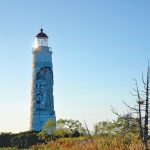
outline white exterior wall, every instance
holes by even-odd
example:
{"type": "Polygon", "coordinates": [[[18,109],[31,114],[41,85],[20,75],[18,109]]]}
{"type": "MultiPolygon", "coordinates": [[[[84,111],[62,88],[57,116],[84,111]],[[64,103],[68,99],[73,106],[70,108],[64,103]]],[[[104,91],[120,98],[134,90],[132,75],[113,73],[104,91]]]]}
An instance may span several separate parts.
{"type": "Polygon", "coordinates": [[[50,48],[49,47],[41,46],[37,47],[39,48],[34,48],[33,50],[33,54],[32,73],[32,82],[31,101],[31,111],[30,126],[30,130],[40,131],[42,128],[45,122],[49,119],[54,119],[54,121],[56,120],[54,108],[53,88],[53,75],[52,56],[52,52],[50,48]]]}

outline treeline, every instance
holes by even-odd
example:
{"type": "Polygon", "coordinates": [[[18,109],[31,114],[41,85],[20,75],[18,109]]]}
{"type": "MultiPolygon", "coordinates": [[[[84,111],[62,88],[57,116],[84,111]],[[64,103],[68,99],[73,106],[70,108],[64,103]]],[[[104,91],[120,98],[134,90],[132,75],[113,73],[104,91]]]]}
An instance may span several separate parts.
{"type": "Polygon", "coordinates": [[[17,134],[9,133],[1,133],[0,136],[0,147],[14,147],[19,149],[24,148],[29,148],[29,147],[38,143],[43,143],[44,141],[38,137],[38,132],[32,131],[27,131],[25,132],[21,132],[17,134]]]}
{"type": "Polygon", "coordinates": [[[52,140],[54,141],[59,138],[66,137],[75,137],[84,136],[85,134],[85,130],[82,126],[82,122],[81,124],[78,120],[66,119],[61,119],[56,122],[56,123],[52,120],[48,120],[44,126],[42,131],[38,132],[34,131],[30,131],[22,132],[16,134],[10,133],[1,133],[0,136],[0,147],[14,147],[20,149],[24,148],[28,148],[32,146],[33,145],[42,144],[42,143],[46,144],[48,142],[52,140]],[[54,124],[58,127],[57,128],[53,128],[54,124]]]}
{"type": "MultiPolygon", "coordinates": [[[[46,144],[51,141],[55,141],[58,139],[63,138],[78,137],[80,136],[89,138],[90,135],[95,136],[105,136],[126,135],[129,133],[137,133],[138,126],[136,120],[131,120],[127,119],[125,120],[121,118],[119,118],[115,121],[102,121],[95,124],[93,133],[89,132],[88,128],[83,127],[82,123],[81,122],[77,120],[67,119],[59,119],[56,123],[56,128],[53,128],[55,122],[52,120],[48,120],[44,126],[42,131],[39,132],[31,131],[22,132],[17,134],[9,133],[1,133],[0,136],[0,147],[14,147],[20,149],[24,148],[28,148],[34,145],[38,145],[43,143],[46,144]]],[[[129,136],[128,141],[132,142],[129,136]]]]}

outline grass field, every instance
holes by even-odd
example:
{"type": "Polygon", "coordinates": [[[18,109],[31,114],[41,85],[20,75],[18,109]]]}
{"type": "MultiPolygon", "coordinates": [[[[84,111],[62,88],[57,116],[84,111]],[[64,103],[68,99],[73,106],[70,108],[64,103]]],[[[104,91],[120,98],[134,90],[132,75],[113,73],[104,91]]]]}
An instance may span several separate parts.
{"type": "Polygon", "coordinates": [[[59,139],[55,141],[52,141],[45,145],[45,144],[38,145],[32,146],[31,150],[32,149],[33,150],[37,149],[40,150],[44,149],[45,150],[142,150],[142,145],[140,141],[138,140],[136,136],[129,135],[125,137],[117,136],[119,137],[102,136],[104,137],[93,137],[92,140],[86,137],[72,138],[65,138],[59,139]]]}

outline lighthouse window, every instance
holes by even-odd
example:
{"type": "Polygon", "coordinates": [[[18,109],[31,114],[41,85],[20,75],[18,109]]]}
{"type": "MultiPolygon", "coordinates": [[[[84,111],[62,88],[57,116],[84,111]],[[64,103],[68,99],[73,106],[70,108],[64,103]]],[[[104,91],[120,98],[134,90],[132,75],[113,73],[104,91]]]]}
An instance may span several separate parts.
{"type": "Polygon", "coordinates": [[[37,104],[41,104],[41,102],[39,101],[37,101],[37,104]]]}
{"type": "Polygon", "coordinates": [[[48,46],[48,40],[45,38],[38,38],[37,41],[37,45],[42,46],[48,46]]]}

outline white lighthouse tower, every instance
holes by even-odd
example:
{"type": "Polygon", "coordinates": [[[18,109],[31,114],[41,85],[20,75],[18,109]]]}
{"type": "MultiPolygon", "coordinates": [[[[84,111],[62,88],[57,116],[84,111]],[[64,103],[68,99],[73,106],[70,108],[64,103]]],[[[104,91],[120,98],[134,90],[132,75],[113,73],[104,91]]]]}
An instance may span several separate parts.
{"type": "Polygon", "coordinates": [[[43,126],[48,119],[53,119],[54,121],[56,120],[54,108],[53,86],[53,74],[52,55],[52,51],[50,47],[48,47],[48,37],[43,31],[43,29],[41,29],[41,32],[36,35],[36,37],[34,45],[32,51],[33,55],[32,70],[32,82],[31,101],[31,112],[30,129],[35,131],[39,131],[42,130],[43,126]]]}

